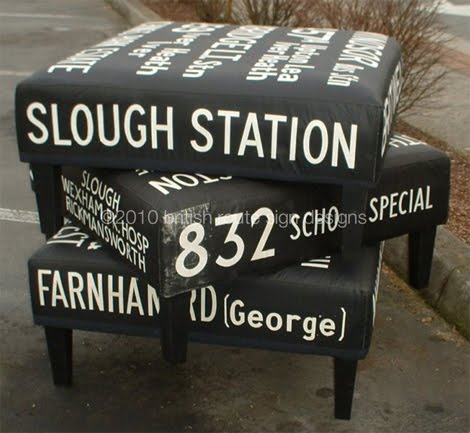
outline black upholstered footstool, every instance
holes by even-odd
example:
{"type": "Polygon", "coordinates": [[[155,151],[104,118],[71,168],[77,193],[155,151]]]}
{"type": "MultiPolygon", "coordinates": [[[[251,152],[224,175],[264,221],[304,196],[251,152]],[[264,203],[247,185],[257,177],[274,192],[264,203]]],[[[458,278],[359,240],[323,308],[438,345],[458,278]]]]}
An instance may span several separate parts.
{"type": "Polygon", "coordinates": [[[341,187],[337,185],[302,184],[210,176],[200,174],[151,172],[144,170],[109,170],[64,166],[62,172],[64,211],[66,216],[133,266],[137,275],[158,289],[158,293],[165,298],[171,298],[216,281],[226,281],[251,272],[268,272],[308,259],[341,252],[341,233],[347,225],[363,225],[362,245],[372,245],[390,238],[410,233],[410,244],[428,244],[409,255],[416,263],[410,276],[411,283],[418,288],[427,287],[431,263],[436,225],[445,223],[448,213],[450,174],[450,162],[446,154],[418,140],[396,134],[392,137],[378,186],[368,191],[366,212],[347,214],[341,213],[341,187]]]}
{"type": "MultiPolygon", "coordinates": [[[[363,254],[352,260],[343,261],[340,255],[313,260],[266,275],[248,275],[229,282],[211,285],[192,293],[190,307],[191,326],[190,339],[200,342],[277,350],[296,353],[327,355],[334,357],[335,405],[335,417],[343,419],[350,418],[357,362],[366,356],[370,343],[374,320],[381,261],[381,248],[379,244],[363,249],[363,254]]],[[[34,322],[45,327],[53,378],[56,385],[70,385],[72,381],[72,329],[138,335],[159,336],[161,315],[160,304],[156,289],[137,277],[129,265],[113,256],[76,227],[69,225],[63,228],[29,260],[30,285],[34,322]]]]}

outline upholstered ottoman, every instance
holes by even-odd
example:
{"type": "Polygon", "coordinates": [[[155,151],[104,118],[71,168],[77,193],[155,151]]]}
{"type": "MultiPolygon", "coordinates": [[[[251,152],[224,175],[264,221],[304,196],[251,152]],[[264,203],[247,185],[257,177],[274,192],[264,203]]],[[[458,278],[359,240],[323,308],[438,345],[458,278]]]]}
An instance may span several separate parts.
{"type": "MultiPolygon", "coordinates": [[[[16,126],[21,161],[30,162],[35,176],[39,181],[37,198],[42,228],[49,237],[62,225],[58,212],[58,166],[67,164],[85,167],[156,169],[162,171],[241,176],[311,183],[334,183],[343,185],[342,210],[348,212],[365,209],[365,189],[377,183],[399,99],[402,75],[400,47],[394,39],[375,33],[322,29],[192,23],[150,22],[133,28],[56,63],[20,83],[16,91],[16,126]]],[[[342,231],[342,249],[349,253],[360,246],[361,226],[352,226],[342,231]]]]}
{"type": "MultiPolygon", "coordinates": [[[[376,245],[362,249],[363,253],[352,261],[345,261],[338,255],[310,261],[266,275],[243,276],[235,280],[207,286],[192,293],[189,309],[191,320],[190,339],[200,342],[277,350],[296,353],[325,355],[334,357],[335,401],[335,417],[346,419],[350,417],[357,361],[365,357],[369,349],[373,327],[381,263],[381,247],[376,245]]],[[[45,327],[46,336],[54,381],[58,385],[70,385],[72,380],[72,329],[139,335],[158,336],[160,332],[161,311],[158,293],[155,288],[135,276],[133,270],[123,261],[116,259],[76,227],[66,225],[29,259],[30,287],[34,322],[45,327]]]]}
{"type": "Polygon", "coordinates": [[[240,176],[307,182],[374,184],[378,180],[383,155],[387,145],[399,97],[402,74],[400,47],[394,39],[380,34],[329,29],[256,26],[238,26],[221,24],[156,22],[143,24],[75,54],[31,76],[18,85],[16,95],[18,141],[21,160],[41,164],[66,164],[112,168],[139,168],[240,176]]]}
{"type": "Polygon", "coordinates": [[[333,185],[309,185],[193,174],[149,172],[145,170],[112,170],[72,167],[62,167],[65,215],[91,235],[100,238],[104,244],[131,264],[138,275],[158,289],[159,293],[166,298],[181,294],[215,281],[226,281],[244,273],[276,269],[311,258],[340,252],[341,233],[347,226],[363,226],[362,246],[405,234],[428,239],[429,247],[411,255],[425,263],[421,278],[410,278],[414,285],[421,287],[427,285],[435,226],[445,223],[448,212],[450,168],[448,155],[420,141],[396,134],[391,140],[379,184],[368,192],[368,204],[364,212],[357,214],[341,213],[341,187],[333,185]]]}

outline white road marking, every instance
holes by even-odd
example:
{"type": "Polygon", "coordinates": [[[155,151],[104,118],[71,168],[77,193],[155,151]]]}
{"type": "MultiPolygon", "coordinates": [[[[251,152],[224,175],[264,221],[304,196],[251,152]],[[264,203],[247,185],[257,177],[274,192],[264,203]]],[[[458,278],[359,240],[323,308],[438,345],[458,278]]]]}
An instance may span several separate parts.
{"type": "Polygon", "coordinates": [[[306,262],[301,263],[301,266],[305,267],[318,268],[328,269],[331,262],[331,256],[326,256],[323,258],[313,259],[306,262]]]}
{"type": "Polygon", "coordinates": [[[0,17],[19,18],[24,18],[47,19],[71,19],[84,18],[88,18],[90,17],[80,16],[71,15],[51,14],[38,14],[18,13],[14,13],[0,12],[0,17]]]}
{"type": "Polygon", "coordinates": [[[301,266],[306,267],[317,268],[328,269],[329,267],[329,265],[328,264],[324,264],[316,263],[304,262],[306,263],[301,263],[301,266]]]}
{"type": "Polygon", "coordinates": [[[0,220],[1,220],[30,223],[35,224],[39,224],[39,217],[37,212],[33,211],[17,210],[4,208],[0,208],[0,220]]]}
{"type": "Polygon", "coordinates": [[[32,72],[26,71],[18,71],[4,70],[0,70],[0,76],[11,76],[24,77],[32,75],[32,72]]]}
{"type": "Polygon", "coordinates": [[[440,14],[466,17],[470,17],[470,5],[455,5],[452,3],[448,1],[443,1],[441,5],[439,6],[438,11],[440,14]]]}

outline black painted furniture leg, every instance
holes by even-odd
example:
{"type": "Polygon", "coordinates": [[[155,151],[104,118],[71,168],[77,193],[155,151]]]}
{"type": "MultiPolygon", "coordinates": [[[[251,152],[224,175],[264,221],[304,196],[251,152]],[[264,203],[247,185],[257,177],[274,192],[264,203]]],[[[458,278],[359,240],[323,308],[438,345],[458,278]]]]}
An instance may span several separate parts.
{"type": "Polygon", "coordinates": [[[190,301],[191,293],[187,292],[170,298],[160,298],[161,341],[161,347],[163,356],[166,361],[172,364],[184,363],[186,359],[188,339],[190,323],[190,301]]]}
{"type": "Polygon", "coordinates": [[[365,187],[354,185],[346,185],[342,187],[342,215],[340,220],[340,224],[348,224],[342,229],[341,250],[342,255],[346,257],[355,257],[359,250],[362,244],[363,236],[364,224],[361,224],[361,214],[365,214],[367,205],[368,191],[365,187]]]}
{"type": "Polygon", "coordinates": [[[430,277],[436,232],[436,226],[420,231],[409,233],[408,237],[409,243],[409,281],[412,286],[418,289],[422,289],[428,286],[430,277]]]}
{"type": "Polygon", "coordinates": [[[50,363],[53,377],[53,381],[55,385],[64,386],[70,386],[72,383],[72,331],[73,330],[46,326],[45,331],[50,363]]]}
{"type": "Polygon", "coordinates": [[[338,358],[334,358],[334,384],[335,418],[339,419],[348,420],[351,418],[351,412],[357,366],[357,360],[350,360],[338,358]]]}
{"type": "Polygon", "coordinates": [[[62,192],[60,176],[61,171],[59,166],[44,164],[31,164],[30,167],[33,179],[34,189],[40,221],[41,231],[47,239],[53,236],[63,225],[62,208],[62,192]]]}

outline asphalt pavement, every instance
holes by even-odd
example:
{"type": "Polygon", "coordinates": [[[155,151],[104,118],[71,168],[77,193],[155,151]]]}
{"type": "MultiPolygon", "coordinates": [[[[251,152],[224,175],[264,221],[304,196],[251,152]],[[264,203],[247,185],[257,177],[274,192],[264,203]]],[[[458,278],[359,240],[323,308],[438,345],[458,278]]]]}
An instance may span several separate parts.
{"type": "Polygon", "coordinates": [[[0,316],[1,354],[0,431],[5,432],[96,432],[179,431],[376,432],[468,432],[470,427],[469,344],[426,305],[420,297],[389,270],[383,271],[378,300],[376,326],[370,355],[359,364],[352,420],[348,422],[333,420],[332,362],[329,358],[191,344],[188,363],[175,369],[164,364],[157,340],[94,333],[76,332],[74,345],[75,385],[69,389],[55,388],[52,383],[42,328],[33,325],[28,289],[26,260],[44,241],[35,218],[35,200],[30,188],[27,167],[19,162],[14,131],[13,98],[16,84],[28,74],[125,28],[127,24],[101,0],[53,0],[0,0],[0,150],[0,316]]]}
{"type": "Polygon", "coordinates": [[[468,41],[470,41],[470,0],[453,0],[451,1],[442,1],[440,9],[442,22],[448,27],[448,32],[453,35],[468,41]]]}

